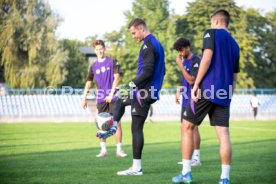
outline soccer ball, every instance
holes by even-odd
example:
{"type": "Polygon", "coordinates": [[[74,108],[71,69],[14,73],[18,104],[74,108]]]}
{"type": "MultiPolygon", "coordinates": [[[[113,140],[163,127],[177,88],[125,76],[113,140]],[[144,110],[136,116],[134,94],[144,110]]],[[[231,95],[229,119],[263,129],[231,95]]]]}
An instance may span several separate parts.
{"type": "Polygon", "coordinates": [[[104,112],[102,112],[98,114],[97,117],[96,121],[96,125],[99,130],[106,131],[112,127],[113,123],[113,119],[110,113],[104,112]]]}

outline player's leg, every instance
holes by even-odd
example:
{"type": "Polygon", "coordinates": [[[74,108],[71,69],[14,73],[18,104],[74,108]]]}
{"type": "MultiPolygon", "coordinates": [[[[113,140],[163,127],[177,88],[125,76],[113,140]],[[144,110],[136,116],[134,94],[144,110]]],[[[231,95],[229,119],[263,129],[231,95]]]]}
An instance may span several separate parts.
{"type": "Polygon", "coordinates": [[[224,127],[216,126],[216,132],[219,140],[220,146],[220,156],[222,167],[221,179],[225,178],[229,179],[230,169],[232,153],[231,142],[230,138],[229,131],[228,127],[224,127]]]}
{"type": "MultiPolygon", "coordinates": [[[[103,157],[107,156],[106,140],[107,139],[100,139],[100,145],[101,149],[99,154],[95,156],[98,157],[103,157]]],[[[98,106],[97,107],[98,113],[104,112],[108,112],[108,110],[109,108],[107,103],[101,103],[96,105],[98,106]]]]}
{"type": "Polygon", "coordinates": [[[187,168],[184,162],[189,162],[191,161],[194,145],[193,133],[195,126],[193,123],[184,119],[181,126],[182,130],[181,145],[182,145],[181,148],[182,155],[183,169],[182,173],[185,174],[188,172],[192,171],[191,170],[189,167],[187,168]]]}
{"type": "Polygon", "coordinates": [[[253,109],[254,117],[255,121],[256,120],[257,112],[257,108],[255,106],[253,109]]]}
{"type": "Polygon", "coordinates": [[[194,166],[199,166],[201,165],[200,158],[200,142],[201,140],[199,131],[198,126],[195,126],[194,130],[193,131],[194,146],[193,150],[192,161],[191,165],[194,166]]]}
{"type": "MultiPolygon", "coordinates": [[[[115,135],[116,143],[117,150],[116,151],[116,156],[119,157],[125,157],[127,156],[126,152],[125,154],[122,148],[122,130],[121,123],[119,122],[117,122],[117,130],[115,135]]],[[[109,112],[113,115],[115,111],[116,107],[116,102],[113,102],[109,104],[109,112]]]]}
{"type": "Polygon", "coordinates": [[[179,175],[172,178],[173,183],[182,183],[180,182],[188,183],[192,182],[191,163],[193,150],[193,146],[194,142],[193,137],[194,128],[199,125],[210,110],[212,108],[212,104],[208,101],[203,99],[200,99],[196,104],[191,100],[187,105],[185,110],[183,114],[183,119],[181,127],[182,129],[181,145],[182,157],[182,161],[183,165],[182,172],[179,173],[179,175]]]}
{"type": "Polygon", "coordinates": [[[216,132],[220,145],[220,152],[221,166],[221,170],[220,183],[224,183],[226,180],[229,184],[230,167],[232,158],[232,151],[230,135],[229,130],[229,120],[230,114],[229,107],[222,106],[216,105],[212,112],[208,115],[210,115],[211,125],[216,127],[216,132]]]}
{"type": "MultiPolygon", "coordinates": [[[[185,113],[185,107],[181,106],[180,122],[181,124],[180,123],[181,136],[180,134],[181,138],[180,136],[180,142],[182,140],[183,130],[182,126],[184,111],[185,113]]],[[[181,165],[183,164],[182,161],[182,159],[180,162],[177,163],[181,165]]]]}
{"type": "Polygon", "coordinates": [[[143,174],[142,169],[142,152],[144,144],[144,137],[143,132],[144,124],[148,114],[149,108],[151,102],[153,103],[154,101],[147,101],[142,99],[138,100],[134,98],[131,105],[132,121],[131,129],[132,133],[132,137],[133,157],[133,162],[132,167],[126,170],[117,172],[118,175],[141,175],[143,174]]]}
{"type": "MultiPolygon", "coordinates": [[[[200,138],[200,134],[198,128],[198,126],[195,126],[193,133],[194,145],[192,159],[191,166],[199,166],[201,165],[200,158],[200,143],[201,139],[200,138]]],[[[185,110],[185,109],[182,105],[181,114],[181,120],[182,122],[184,112],[185,110]]],[[[181,165],[183,164],[181,160],[180,162],[177,163],[181,165]]],[[[182,137],[182,132],[183,132],[181,127],[181,135],[182,137]]]]}
{"type": "Polygon", "coordinates": [[[131,124],[132,138],[133,156],[133,169],[138,171],[142,169],[141,162],[142,152],[144,145],[144,135],[143,133],[144,123],[146,119],[146,117],[133,115],[132,118],[132,126],[131,124]]]}
{"type": "Polygon", "coordinates": [[[120,121],[123,116],[125,112],[125,107],[129,105],[131,105],[131,99],[129,98],[125,100],[119,99],[117,99],[114,106],[113,117],[115,122],[120,122],[120,121]]]}
{"type": "Polygon", "coordinates": [[[117,131],[115,136],[116,138],[116,147],[117,145],[116,156],[119,157],[127,157],[127,154],[123,151],[122,146],[122,131],[121,124],[122,123],[118,122],[117,127],[117,131]]]}
{"type": "Polygon", "coordinates": [[[193,123],[187,120],[183,119],[181,126],[181,143],[182,161],[183,167],[181,172],[176,176],[172,178],[172,182],[175,183],[191,183],[193,179],[192,177],[191,170],[191,161],[193,149],[193,130],[195,126],[193,123]]]}
{"type": "Polygon", "coordinates": [[[132,167],[127,170],[117,172],[118,175],[142,175],[142,152],[144,144],[144,140],[143,129],[146,118],[147,117],[136,115],[132,115],[132,123],[131,127],[132,135],[132,139],[133,157],[133,162],[132,167]]]}

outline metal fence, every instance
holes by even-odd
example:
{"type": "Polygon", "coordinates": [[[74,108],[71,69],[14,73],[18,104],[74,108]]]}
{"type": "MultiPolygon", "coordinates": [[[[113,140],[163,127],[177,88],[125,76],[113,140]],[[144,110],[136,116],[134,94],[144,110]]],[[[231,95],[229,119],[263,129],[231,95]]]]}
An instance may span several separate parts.
{"type": "MultiPolygon", "coordinates": [[[[83,92],[83,89],[75,89],[68,87],[64,87],[60,89],[53,88],[39,89],[9,89],[0,95],[0,122],[27,121],[32,118],[36,121],[56,121],[61,118],[61,121],[94,121],[96,112],[95,101],[95,90],[91,90],[89,97],[88,95],[89,108],[85,110],[81,108],[80,104],[83,92]]],[[[250,101],[252,94],[257,94],[260,104],[258,115],[258,119],[276,119],[276,89],[236,89],[232,101],[230,110],[232,119],[253,119],[253,113],[250,105],[250,101]]],[[[179,120],[180,118],[181,105],[175,104],[175,95],[176,89],[162,89],[160,100],[153,104],[153,119],[160,120],[179,120]]],[[[127,107],[124,119],[130,119],[130,107],[127,107]]]]}

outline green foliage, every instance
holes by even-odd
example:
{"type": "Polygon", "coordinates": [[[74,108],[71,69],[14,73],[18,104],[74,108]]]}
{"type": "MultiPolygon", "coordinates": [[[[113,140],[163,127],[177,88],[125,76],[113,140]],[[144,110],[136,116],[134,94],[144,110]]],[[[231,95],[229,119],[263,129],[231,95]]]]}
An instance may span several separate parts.
{"type": "MultiPolygon", "coordinates": [[[[166,60],[166,74],[164,83],[163,87],[173,87],[175,82],[180,78],[176,75],[177,69],[174,62],[175,57],[175,53],[172,53],[172,46],[176,38],[174,33],[175,25],[170,16],[168,0],[137,0],[132,3],[132,10],[130,10],[125,12],[127,23],[131,21],[132,19],[137,17],[141,18],[145,20],[148,28],[153,35],[160,41],[163,46],[165,50],[166,60]]],[[[127,29],[127,24],[121,28],[120,33],[112,32],[105,35],[105,39],[107,39],[111,44],[112,48],[110,52],[112,56],[113,54],[120,62],[124,73],[123,75],[122,82],[124,83],[128,82],[136,76],[137,68],[137,61],[140,45],[134,40],[130,34],[127,29]]]]}
{"type": "Polygon", "coordinates": [[[257,10],[251,9],[247,9],[247,15],[249,26],[248,32],[255,36],[256,41],[254,47],[253,53],[255,58],[256,64],[248,66],[248,74],[254,79],[254,83],[257,88],[276,88],[276,78],[271,76],[276,76],[276,51],[275,47],[276,41],[276,10],[267,14],[264,18],[257,10]]]}
{"type": "Polygon", "coordinates": [[[24,0],[20,1],[7,0],[5,1],[1,1],[0,6],[0,50],[1,64],[4,68],[4,78],[11,88],[41,88],[49,85],[54,86],[60,85],[65,79],[66,72],[64,65],[67,60],[67,53],[58,44],[54,32],[57,27],[59,19],[51,10],[49,4],[45,3],[41,0],[28,1],[24,0]]]}
{"type": "Polygon", "coordinates": [[[97,34],[93,36],[89,36],[85,38],[85,45],[89,47],[93,47],[92,43],[96,40],[98,39],[98,35],[97,34]]]}
{"type": "MultiPolygon", "coordinates": [[[[166,73],[163,87],[168,88],[175,87],[180,84],[181,75],[175,62],[175,58],[177,54],[172,48],[175,40],[180,37],[185,37],[191,40],[193,52],[199,55],[201,54],[202,39],[204,31],[210,27],[210,15],[219,8],[223,8],[229,11],[231,15],[231,20],[229,30],[240,46],[241,50],[240,61],[240,67],[241,71],[238,77],[238,88],[249,88],[253,87],[264,88],[276,88],[276,78],[270,77],[276,75],[276,53],[275,49],[276,41],[276,11],[270,12],[266,16],[262,16],[258,10],[251,9],[245,10],[235,4],[234,0],[223,1],[219,0],[197,0],[189,2],[185,14],[179,15],[169,11],[169,0],[134,0],[132,4],[132,9],[124,12],[126,19],[126,24],[121,27],[120,31],[112,31],[104,34],[104,38],[107,48],[107,55],[117,58],[121,65],[123,72],[121,83],[126,83],[135,78],[137,70],[137,61],[139,50],[141,43],[136,42],[128,31],[127,25],[133,18],[137,17],[145,19],[149,29],[163,45],[165,50],[166,73]]],[[[65,40],[61,41],[60,46],[55,37],[55,31],[60,20],[58,16],[52,12],[50,6],[42,0],[26,1],[4,0],[0,2],[0,81],[6,80],[9,85],[14,88],[40,88],[48,86],[52,86],[69,85],[75,87],[82,87],[87,70],[87,63],[82,55],[78,51],[78,46],[82,45],[81,42],[65,40]]],[[[94,40],[99,38],[97,34],[86,38],[85,45],[91,47],[94,40]]]]}
{"type": "MultiPolygon", "coordinates": [[[[237,87],[241,88],[262,87],[275,87],[274,82],[270,82],[262,83],[260,79],[262,77],[260,68],[265,67],[267,76],[275,74],[274,53],[276,53],[273,45],[275,36],[275,24],[269,23],[269,18],[273,23],[273,13],[269,17],[263,17],[257,12],[253,18],[250,12],[244,10],[236,5],[234,0],[227,1],[213,0],[198,0],[188,3],[187,10],[184,15],[176,15],[173,13],[170,14],[167,0],[157,1],[159,0],[135,0],[132,5],[132,10],[126,11],[125,14],[127,22],[136,17],[142,18],[146,20],[149,29],[160,41],[164,47],[166,56],[166,74],[163,87],[169,88],[174,87],[180,84],[180,73],[175,63],[176,52],[172,48],[174,41],[180,37],[185,37],[191,40],[192,46],[192,51],[200,56],[201,52],[203,34],[206,29],[210,28],[210,15],[219,8],[223,8],[229,11],[231,15],[231,20],[229,30],[240,46],[241,50],[240,57],[240,67],[241,71],[238,76],[238,82],[237,87]],[[265,63],[263,57],[268,56],[265,63]],[[271,29],[267,32],[267,25],[271,29]],[[262,48],[262,52],[258,49],[262,48]],[[255,23],[259,21],[261,23],[255,23]]],[[[135,77],[137,62],[137,55],[139,51],[139,47],[128,32],[125,24],[119,32],[113,32],[105,34],[105,38],[111,45],[110,54],[118,58],[124,71],[124,75],[122,79],[124,83],[135,77]]]]}
{"type": "Polygon", "coordinates": [[[69,40],[65,39],[60,41],[60,44],[68,53],[69,60],[65,63],[65,67],[68,72],[66,76],[66,80],[62,83],[62,86],[70,86],[74,88],[83,88],[85,84],[86,80],[87,70],[88,72],[89,63],[87,59],[85,57],[79,50],[80,47],[85,45],[81,42],[76,40],[69,40]]]}
{"type": "Polygon", "coordinates": [[[246,15],[245,11],[240,8],[236,6],[234,0],[225,1],[215,0],[197,0],[192,2],[188,3],[187,12],[185,15],[179,17],[176,28],[176,32],[179,36],[183,36],[191,40],[194,52],[201,54],[202,42],[203,34],[206,29],[210,28],[210,15],[216,10],[221,8],[225,9],[230,12],[231,17],[231,21],[229,26],[229,30],[240,46],[241,50],[240,61],[240,67],[241,71],[238,77],[238,82],[237,87],[245,88],[254,86],[252,78],[248,76],[246,65],[250,64],[254,64],[255,60],[252,52],[254,48],[255,39],[253,35],[249,34],[247,31],[247,22],[246,15]]]}

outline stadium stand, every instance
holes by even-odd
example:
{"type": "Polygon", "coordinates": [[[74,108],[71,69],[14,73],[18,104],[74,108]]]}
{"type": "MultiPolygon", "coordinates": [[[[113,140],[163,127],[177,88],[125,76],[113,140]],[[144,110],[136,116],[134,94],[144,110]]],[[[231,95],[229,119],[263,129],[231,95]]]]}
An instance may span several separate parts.
{"type": "MultiPolygon", "coordinates": [[[[90,99],[90,108],[82,109],[80,105],[81,98],[81,94],[74,94],[70,95],[66,94],[54,94],[28,93],[16,92],[14,91],[0,96],[0,122],[10,121],[11,122],[17,118],[23,119],[36,117],[36,120],[39,121],[43,119],[49,117],[55,120],[55,119],[63,117],[68,121],[94,121],[96,107],[93,98],[90,99]]],[[[161,94],[161,100],[153,104],[153,119],[160,120],[178,120],[181,107],[175,103],[175,95],[170,92],[161,94]]],[[[251,94],[246,94],[240,93],[233,96],[231,107],[231,119],[253,119],[252,110],[250,104],[251,94]]],[[[260,104],[258,115],[258,119],[276,119],[276,96],[273,92],[272,94],[258,94],[258,97],[260,104]]],[[[130,119],[130,107],[127,107],[124,119],[130,119]]]]}

